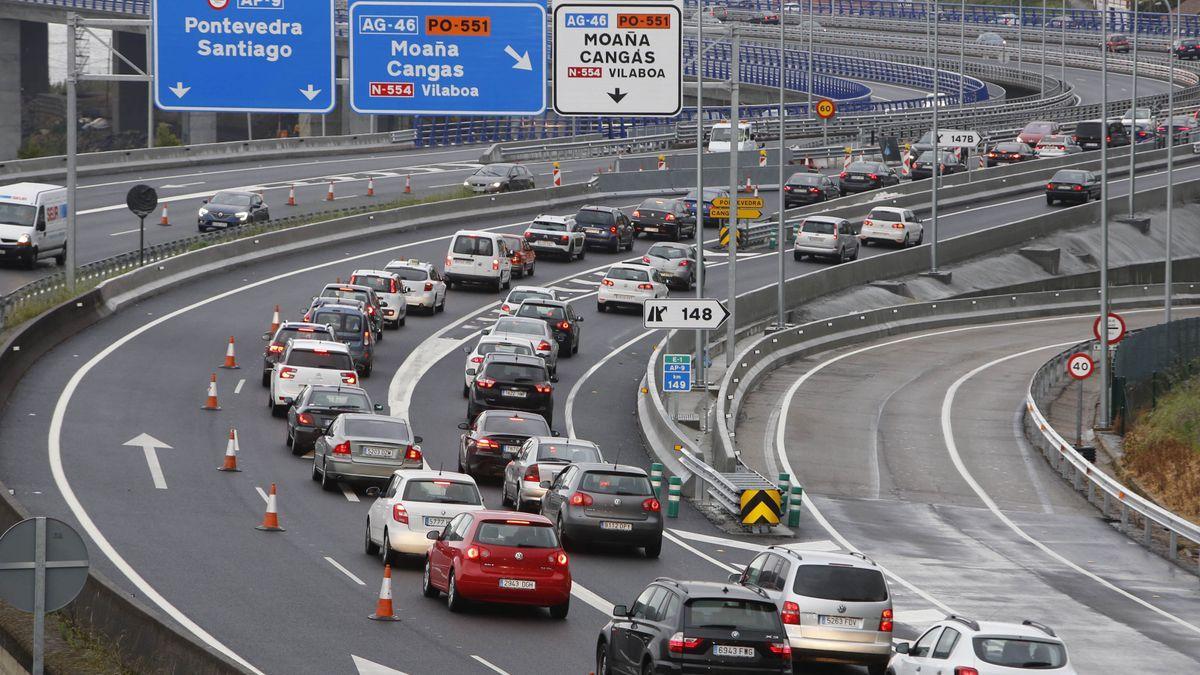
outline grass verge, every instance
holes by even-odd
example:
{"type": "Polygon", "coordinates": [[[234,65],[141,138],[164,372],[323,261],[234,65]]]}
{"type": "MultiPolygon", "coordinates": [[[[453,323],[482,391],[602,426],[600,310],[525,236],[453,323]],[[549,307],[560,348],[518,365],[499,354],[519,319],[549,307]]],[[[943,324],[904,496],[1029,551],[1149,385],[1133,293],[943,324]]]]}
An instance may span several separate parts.
{"type": "Polygon", "coordinates": [[[1130,476],[1160,504],[1192,522],[1200,523],[1200,374],[1178,383],[1167,393],[1159,398],[1155,407],[1143,415],[1124,438],[1124,454],[1121,464],[1122,471],[1130,476]]]}

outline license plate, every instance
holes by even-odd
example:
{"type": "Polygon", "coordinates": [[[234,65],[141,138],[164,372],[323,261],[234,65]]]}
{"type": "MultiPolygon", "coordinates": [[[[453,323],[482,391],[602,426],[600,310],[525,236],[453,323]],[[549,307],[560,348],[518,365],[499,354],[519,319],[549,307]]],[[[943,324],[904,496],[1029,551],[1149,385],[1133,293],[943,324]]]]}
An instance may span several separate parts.
{"type": "Polygon", "coordinates": [[[515,454],[519,452],[520,446],[516,445],[504,445],[503,448],[503,452],[511,454],[515,454]]]}
{"type": "Polygon", "coordinates": [[[520,390],[504,390],[502,395],[517,398],[527,398],[527,392],[520,390]]]}
{"type": "Polygon", "coordinates": [[[862,622],[862,618],[851,617],[820,615],[819,622],[822,625],[842,627],[853,628],[857,629],[861,627],[862,622]]]}
{"type": "Polygon", "coordinates": [[[426,516],[424,518],[424,522],[427,527],[443,527],[449,523],[450,518],[442,517],[432,517],[426,516]]]}
{"type": "Polygon", "coordinates": [[[604,230],[593,228],[588,228],[587,227],[586,232],[590,234],[600,234],[604,232],[604,230]]]}
{"type": "Polygon", "coordinates": [[[619,300],[631,300],[635,299],[634,296],[626,294],[613,294],[613,298],[619,300]]]}
{"type": "Polygon", "coordinates": [[[366,457],[395,458],[395,450],[386,448],[363,447],[361,450],[362,456],[366,457]]]}
{"type": "Polygon", "coordinates": [[[604,530],[627,531],[632,531],[632,524],[628,523],[607,521],[601,521],[600,528],[604,530]]]}
{"type": "Polygon", "coordinates": [[[499,586],[503,588],[525,590],[536,590],[536,582],[531,580],[507,579],[499,579],[499,586]]]}
{"type": "Polygon", "coordinates": [[[714,656],[724,656],[746,658],[752,658],[756,656],[756,651],[753,647],[734,646],[715,644],[713,650],[714,656]]]}
{"type": "Polygon", "coordinates": [[[657,233],[659,231],[657,227],[644,227],[643,230],[645,232],[657,233]]]}

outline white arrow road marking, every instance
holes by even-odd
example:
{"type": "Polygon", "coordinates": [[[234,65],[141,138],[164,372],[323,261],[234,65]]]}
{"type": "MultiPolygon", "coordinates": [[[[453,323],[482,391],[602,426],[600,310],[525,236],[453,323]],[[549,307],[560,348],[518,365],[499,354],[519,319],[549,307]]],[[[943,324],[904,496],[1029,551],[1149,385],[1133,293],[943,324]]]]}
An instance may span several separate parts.
{"type": "Polygon", "coordinates": [[[235,395],[240,394],[243,387],[245,383],[245,379],[239,379],[239,380],[233,392],[235,395]]]}
{"type": "Polygon", "coordinates": [[[169,90],[175,94],[178,98],[182,98],[190,91],[191,87],[185,87],[182,82],[177,82],[177,85],[174,87],[170,87],[169,90]]]}
{"type": "Polygon", "coordinates": [[[484,666],[501,675],[509,675],[509,673],[478,655],[471,655],[472,658],[484,666]]]}
{"type": "Polygon", "coordinates": [[[670,541],[690,552],[700,558],[730,573],[735,573],[741,571],[716,559],[700,551],[672,534],[668,531],[664,531],[663,536],[670,541]]]}
{"type": "Polygon", "coordinates": [[[320,95],[322,90],[314,88],[314,85],[310,83],[306,89],[300,89],[299,92],[303,95],[310,101],[314,100],[316,96],[320,95]]]}
{"type": "Polygon", "coordinates": [[[406,675],[405,673],[382,665],[361,657],[352,654],[352,659],[359,675],[406,675]]]}
{"type": "Polygon", "coordinates": [[[143,433],[123,444],[124,446],[139,447],[143,449],[150,473],[155,487],[162,490],[168,490],[156,452],[157,448],[172,449],[172,447],[145,433],[143,433]]]}
{"type": "Polygon", "coordinates": [[[516,60],[516,62],[513,66],[514,69],[518,69],[532,71],[532,67],[528,51],[521,55],[518,55],[516,51],[510,46],[506,46],[505,51],[509,56],[516,60]]]}
{"type": "Polygon", "coordinates": [[[339,483],[342,492],[346,499],[350,502],[356,503],[361,502],[359,498],[353,490],[353,489],[344,483],[339,483]]]}

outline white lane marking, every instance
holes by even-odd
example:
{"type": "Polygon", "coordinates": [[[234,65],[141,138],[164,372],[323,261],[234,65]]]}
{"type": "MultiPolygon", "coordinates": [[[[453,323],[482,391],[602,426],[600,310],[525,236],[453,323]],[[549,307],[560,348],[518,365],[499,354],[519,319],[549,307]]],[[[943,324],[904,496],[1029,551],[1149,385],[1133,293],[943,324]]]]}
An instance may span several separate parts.
{"type": "Polygon", "coordinates": [[[240,394],[243,387],[245,383],[245,379],[239,379],[239,380],[233,392],[235,395],[240,394]]]}
{"type": "Polygon", "coordinates": [[[352,581],[361,586],[365,586],[365,582],[351,572],[331,557],[325,555],[324,559],[334,567],[352,580],[352,581]]]}
{"type": "Polygon", "coordinates": [[[680,537],[699,542],[707,543],[726,547],[752,551],[756,552],[764,550],[767,546],[759,544],[698,533],[670,528],[669,532],[680,537]]]}
{"type": "Polygon", "coordinates": [[[735,568],[714,558],[690,545],[667,531],[663,531],[663,537],[665,538],[700,558],[730,573],[735,573],[739,571],[735,568]]]}
{"type": "Polygon", "coordinates": [[[572,583],[571,594],[606,615],[611,617],[614,604],[609,602],[597,594],[583,587],[577,582],[573,580],[572,583]]]}
{"type": "Polygon", "coordinates": [[[137,233],[140,231],[140,228],[134,229],[115,232],[109,234],[110,237],[121,236],[121,235],[137,233]]]}
{"type": "Polygon", "coordinates": [[[357,671],[358,675],[407,675],[406,673],[388,667],[361,657],[351,654],[353,663],[357,671]]]}
{"type": "Polygon", "coordinates": [[[269,501],[268,495],[263,488],[256,486],[255,489],[264,502],[265,503],[269,501]]]}
{"type": "Polygon", "coordinates": [[[142,448],[155,489],[164,490],[168,489],[157,454],[157,448],[172,449],[170,446],[145,433],[143,433],[123,444],[125,446],[142,448]]]}
{"type": "Polygon", "coordinates": [[[1049,349],[1067,347],[1079,342],[1072,341],[1042,346],[1008,355],[991,361],[975,368],[962,376],[950,386],[945,395],[941,407],[941,428],[945,446],[957,471],[993,515],[1017,535],[1040,550],[1046,555],[1081,575],[1175,623],[1196,633],[1200,633],[1200,627],[1130,593],[1069,560],[1027,533],[1006,515],[972,475],[963,462],[954,438],[951,410],[958,391],[962,385],[980,373],[992,367],[1010,360],[1049,349]]]}
{"type": "Polygon", "coordinates": [[[339,486],[344,496],[348,502],[356,503],[361,502],[359,498],[353,490],[353,489],[344,483],[339,483],[339,486]]]}
{"type": "Polygon", "coordinates": [[[197,182],[193,182],[178,184],[167,184],[161,185],[159,189],[180,189],[188,187],[192,187],[205,184],[205,181],[199,181],[197,182]]]}
{"type": "Polygon", "coordinates": [[[471,655],[471,658],[500,675],[509,675],[509,673],[489,661],[478,655],[471,655]]]}
{"type": "Polygon", "coordinates": [[[612,358],[622,354],[633,345],[652,334],[655,330],[647,330],[637,335],[614,349],[607,355],[598,361],[584,373],[572,387],[567,397],[564,409],[564,414],[566,421],[568,437],[576,437],[573,419],[574,402],[583,384],[612,358]]]}
{"type": "Polygon", "coordinates": [[[896,623],[903,623],[912,626],[924,627],[924,626],[940,620],[946,617],[944,613],[934,609],[923,609],[919,610],[894,610],[894,616],[896,623]]]}

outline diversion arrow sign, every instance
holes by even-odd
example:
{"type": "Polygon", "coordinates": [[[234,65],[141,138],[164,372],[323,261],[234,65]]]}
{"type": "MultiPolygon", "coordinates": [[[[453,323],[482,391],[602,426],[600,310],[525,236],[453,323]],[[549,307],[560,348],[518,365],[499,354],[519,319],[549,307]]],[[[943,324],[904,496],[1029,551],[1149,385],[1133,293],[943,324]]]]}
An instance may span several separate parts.
{"type": "Polygon", "coordinates": [[[628,95],[626,93],[622,93],[618,86],[613,92],[608,92],[608,96],[615,102],[613,103],[618,103],[628,95]]]}
{"type": "Polygon", "coordinates": [[[150,473],[155,487],[162,490],[168,490],[156,452],[157,449],[172,449],[170,446],[145,433],[141,433],[136,437],[124,443],[123,446],[138,447],[143,449],[150,473]]]}
{"type": "Polygon", "coordinates": [[[782,510],[780,492],[776,489],[747,489],[740,494],[740,513],[743,525],[756,525],[765,523],[771,525],[778,525],[782,510]]]}
{"type": "Polygon", "coordinates": [[[643,326],[648,329],[680,329],[713,330],[719,327],[729,317],[729,312],[719,300],[710,298],[690,299],[677,298],[647,299],[643,305],[643,326]]]}

